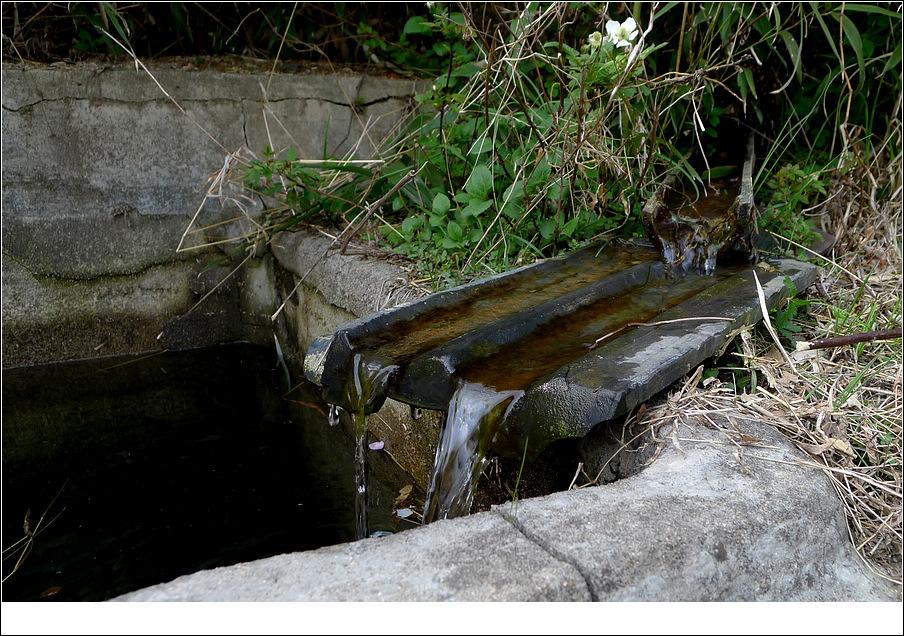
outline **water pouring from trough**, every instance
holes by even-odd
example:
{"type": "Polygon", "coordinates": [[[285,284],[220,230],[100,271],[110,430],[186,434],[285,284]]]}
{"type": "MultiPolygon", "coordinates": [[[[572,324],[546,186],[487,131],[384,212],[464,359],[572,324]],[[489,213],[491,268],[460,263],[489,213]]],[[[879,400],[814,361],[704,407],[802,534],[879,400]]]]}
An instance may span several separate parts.
{"type": "MultiPolygon", "coordinates": [[[[583,436],[598,424],[620,416],[663,389],[718,350],[732,330],[762,317],[752,270],[755,266],[770,306],[787,295],[786,276],[801,290],[815,278],[814,267],[787,259],[754,266],[752,183],[753,146],[750,142],[740,181],[730,190],[688,205],[669,197],[666,188],[646,206],[644,216],[653,242],[621,241],[587,247],[570,254],[428,296],[422,300],[362,318],[311,344],[305,360],[306,377],[322,388],[325,401],[339,406],[353,416],[358,453],[356,484],[366,490],[365,416],[378,410],[388,397],[410,405],[413,411],[430,409],[446,413],[432,473],[426,485],[425,522],[468,513],[479,476],[490,454],[532,459],[555,440],[583,436]],[[740,255],[722,264],[722,256],[740,255]],[[597,347],[599,337],[614,334],[597,347]]],[[[366,492],[360,493],[359,536],[366,536],[366,492]]]]}

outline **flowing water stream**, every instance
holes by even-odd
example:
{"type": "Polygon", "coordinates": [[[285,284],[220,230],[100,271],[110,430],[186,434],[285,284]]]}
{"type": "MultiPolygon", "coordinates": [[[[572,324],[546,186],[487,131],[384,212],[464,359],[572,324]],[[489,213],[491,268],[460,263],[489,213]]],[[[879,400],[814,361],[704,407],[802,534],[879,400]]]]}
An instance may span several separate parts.
{"type": "MultiPolygon", "coordinates": [[[[355,441],[355,511],[357,539],[368,538],[368,497],[367,480],[368,476],[367,455],[367,415],[379,409],[386,395],[386,384],[393,373],[399,368],[395,365],[387,365],[374,358],[356,353],[353,359],[351,372],[344,391],[344,407],[352,418],[352,425],[355,441]]],[[[329,405],[329,420],[331,424],[338,423],[339,409],[336,405],[329,405]]]]}
{"type": "Polygon", "coordinates": [[[426,499],[423,518],[425,524],[441,518],[462,516],[469,513],[473,498],[475,485],[486,464],[488,447],[508,409],[515,400],[522,395],[523,391],[501,391],[476,383],[461,382],[452,397],[438,447],[426,499]]]}

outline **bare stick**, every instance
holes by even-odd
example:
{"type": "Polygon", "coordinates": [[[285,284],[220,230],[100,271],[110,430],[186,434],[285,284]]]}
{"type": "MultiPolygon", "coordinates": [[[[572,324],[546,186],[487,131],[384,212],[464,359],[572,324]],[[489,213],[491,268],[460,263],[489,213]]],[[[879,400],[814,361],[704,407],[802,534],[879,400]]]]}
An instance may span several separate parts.
{"type": "Polygon", "coordinates": [[[374,203],[369,205],[361,216],[348,226],[337,239],[342,238],[353,224],[357,225],[342,241],[341,251],[343,254],[351,239],[362,229],[364,225],[375,212],[404,186],[409,182],[416,177],[419,172],[427,165],[426,162],[421,167],[410,171],[396,184],[387,192],[374,203]]]}
{"type": "Polygon", "coordinates": [[[893,329],[865,332],[848,335],[815,340],[808,342],[801,342],[797,343],[797,351],[805,351],[815,349],[831,348],[840,347],[863,342],[868,342],[878,340],[888,340],[902,338],[902,328],[893,329]]]}

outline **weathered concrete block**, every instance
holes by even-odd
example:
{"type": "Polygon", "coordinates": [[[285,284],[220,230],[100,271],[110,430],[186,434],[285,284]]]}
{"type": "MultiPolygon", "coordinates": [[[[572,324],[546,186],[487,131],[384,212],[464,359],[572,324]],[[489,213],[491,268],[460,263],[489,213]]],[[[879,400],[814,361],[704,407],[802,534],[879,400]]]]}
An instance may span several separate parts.
{"type": "Polygon", "coordinates": [[[289,554],[187,576],[114,599],[120,601],[527,601],[589,600],[588,590],[581,576],[571,565],[556,560],[497,515],[484,514],[462,519],[441,522],[413,531],[303,553],[289,554]]]}
{"type": "MultiPolygon", "coordinates": [[[[140,215],[131,210],[106,217],[50,217],[28,218],[12,215],[4,215],[2,230],[4,255],[11,257],[36,274],[73,280],[85,280],[102,277],[136,274],[156,265],[192,258],[209,258],[210,253],[199,252],[177,254],[175,249],[188,222],[186,217],[165,215],[153,216],[140,215]]],[[[195,242],[188,240],[185,246],[193,246],[195,242]]]]}
{"type": "Polygon", "coordinates": [[[894,600],[891,590],[866,573],[849,542],[843,511],[831,485],[821,471],[794,463],[806,457],[770,425],[744,421],[740,431],[758,441],[758,446],[739,446],[703,422],[676,430],[680,450],[670,440],[660,458],[638,475],[603,486],[562,493],[504,506],[496,509],[533,540],[580,569],[597,600],[630,601],[819,601],[894,600]]]}
{"type": "MultiPolygon", "coordinates": [[[[357,157],[366,156],[394,124],[393,109],[400,114],[415,85],[409,81],[349,74],[298,74],[226,73],[159,66],[150,70],[166,91],[186,110],[187,117],[146,73],[128,64],[50,66],[5,64],[3,68],[2,200],[4,259],[4,326],[7,337],[3,363],[25,364],[92,354],[99,333],[112,349],[98,348],[98,354],[155,348],[163,321],[188,308],[191,297],[186,277],[160,284],[168,289],[139,297],[141,286],[128,293],[137,309],[106,315],[113,308],[99,302],[86,308],[87,299],[103,296],[116,306],[126,292],[117,277],[135,275],[142,281],[146,271],[185,258],[198,260],[200,252],[174,253],[182,234],[204,197],[210,176],[222,168],[225,156],[245,146],[258,154],[266,144],[261,115],[262,89],[269,82],[268,100],[293,136],[304,138],[300,151],[321,158],[325,131],[333,152],[351,150],[370,118],[384,117],[368,129],[374,143],[357,145],[357,157]],[[39,278],[35,279],[5,267],[10,258],[39,278]],[[129,324],[132,332],[114,338],[112,332],[117,324],[129,324]],[[57,291],[49,277],[66,280],[66,293],[57,291]],[[72,311],[62,309],[63,296],[73,298],[72,311]],[[91,311],[88,321],[75,320],[77,311],[91,311]],[[19,309],[13,308],[14,299],[33,299],[19,309]],[[143,315],[141,326],[122,316],[143,315]],[[70,334],[65,343],[59,340],[62,331],[70,334]],[[59,345],[57,358],[50,341],[59,345]]],[[[259,342],[266,328],[260,317],[275,298],[262,298],[259,280],[248,274],[248,291],[256,297],[242,300],[243,317],[253,321],[246,335],[259,342]]],[[[190,233],[184,247],[254,232],[251,221],[190,233]]],[[[193,229],[239,215],[234,209],[209,203],[193,229]]],[[[211,315],[206,322],[192,318],[193,328],[213,334],[220,318],[211,315]]],[[[223,245],[230,256],[242,259],[246,239],[223,245]]],[[[259,202],[245,202],[251,214],[259,212],[259,202]]],[[[185,267],[173,266],[173,276],[187,276],[185,267]]],[[[293,142],[273,120],[270,128],[293,142]]]]}
{"type": "MultiPolygon", "coordinates": [[[[108,218],[122,208],[131,208],[143,214],[164,214],[191,215],[201,202],[209,173],[218,168],[225,152],[166,99],[143,102],[100,101],[64,98],[52,101],[41,101],[5,115],[3,121],[3,197],[4,215],[52,218],[68,216],[97,216],[108,218]]],[[[209,101],[186,108],[198,123],[213,134],[229,151],[237,149],[244,143],[242,113],[239,103],[209,101]]]]}
{"type": "Polygon", "coordinates": [[[384,308],[396,306],[424,295],[424,292],[409,286],[407,272],[396,265],[381,259],[368,259],[362,256],[338,254],[338,249],[330,253],[328,258],[319,259],[332,240],[305,230],[294,232],[282,232],[271,241],[271,249],[278,263],[299,277],[304,275],[314,266],[305,280],[305,285],[318,290],[329,304],[343,309],[357,316],[364,316],[384,308]]]}
{"type": "Polygon", "coordinates": [[[85,281],[74,281],[34,275],[12,258],[4,257],[2,263],[2,278],[3,366],[7,367],[159,349],[156,337],[168,317],[188,310],[193,300],[189,283],[196,264],[188,261],[157,265],[142,272],[127,276],[107,277],[85,281]]]}

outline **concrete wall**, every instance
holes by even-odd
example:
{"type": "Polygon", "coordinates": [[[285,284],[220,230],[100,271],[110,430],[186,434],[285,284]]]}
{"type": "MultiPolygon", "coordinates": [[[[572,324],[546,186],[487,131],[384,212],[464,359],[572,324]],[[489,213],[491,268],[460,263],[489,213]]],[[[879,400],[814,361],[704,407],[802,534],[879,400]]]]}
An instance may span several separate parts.
{"type": "MultiPolygon", "coordinates": [[[[206,71],[168,67],[150,68],[159,83],[187,112],[183,114],[146,73],[131,66],[67,65],[6,65],[2,68],[2,316],[4,335],[2,363],[5,367],[160,348],[158,337],[168,320],[183,313],[220,281],[209,273],[229,273],[232,263],[219,251],[206,248],[176,255],[176,246],[207,191],[207,179],[222,167],[226,156],[237,151],[260,153],[269,142],[277,151],[293,145],[301,157],[321,158],[324,146],[332,156],[368,157],[409,108],[415,86],[412,81],[350,74],[274,74],[265,103],[266,74],[206,71]]],[[[189,331],[210,335],[196,316],[169,341],[173,345],[192,345],[189,331]]],[[[240,293],[246,288],[261,291],[253,273],[235,278],[240,293]]],[[[188,247],[223,235],[189,234],[188,247]]],[[[245,310],[238,315],[253,327],[263,327],[260,315],[250,320],[245,310]]],[[[226,319],[224,299],[212,313],[221,324],[226,319]]],[[[210,203],[202,216],[208,221],[222,212],[210,203]]],[[[229,257],[244,255],[245,243],[233,243],[229,257]]],[[[275,298],[241,301],[243,305],[267,305],[275,298]]],[[[213,334],[219,337],[235,336],[235,327],[213,334]]],[[[265,329],[251,329],[250,334],[264,336],[265,329]]]]}
{"type": "MultiPolygon", "coordinates": [[[[411,108],[415,83],[407,80],[349,74],[275,74],[264,102],[267,75],[152,67],[154,77],[188,114],[183,114],[146,73],[131,66],[61,65],[57,66],[6,65],[2,71],[2,279],[3,367],[106,355],[185,348],[241,339],[271,345],[275,327],[298,370],[306,347],[314,337],[332,333],[343,322],[418,296],[401,268],[380,260],[332,254],[292,296],[282,320],[273,326],[269,318],[328,242],[310,231],[276,237],[272,250],[262,249],[233,276],[229,276],[250,245],[245,240],[178,254],[175,250],[207,191],[209,177],[221,169],[228,153],[259,154],[270,144],[277,150],[295,146],[300,157],[321,158],[325,146],[330,156],[368,157],[411,108]],[[188,313],[203,296],[212,293],[200,306],[188,313]]],[[[374,434],[385,441],[387,452],[420,484],[426,484],[439,431],[438,414],[428,414],[415,425],[406,406],[392,402],[370,419],[374,434]]],[[[254,227],[245,221],[187,235],[186,247],[238,236],[254,227]]],[[[209,200],[192,229],[241,214],[209,200]]],[[[255,201],[252,215],[263,207],[255,201]]]]}

